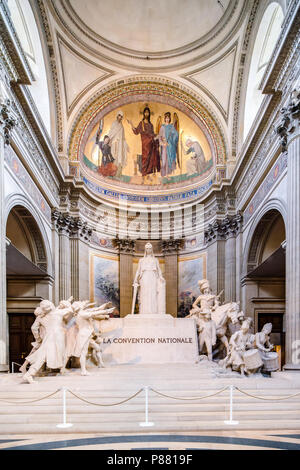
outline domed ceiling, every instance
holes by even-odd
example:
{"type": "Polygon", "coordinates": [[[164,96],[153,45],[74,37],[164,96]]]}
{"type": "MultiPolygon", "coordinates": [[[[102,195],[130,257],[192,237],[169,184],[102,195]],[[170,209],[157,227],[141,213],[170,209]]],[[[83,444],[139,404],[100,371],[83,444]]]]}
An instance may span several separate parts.
{"type": "Polygon", "coordinates": [[[240,69],[240,55],[245,49],[245,33],[255,1],[251,0],[100,0],[40,0],[41,13],[48,36],[48,44],[53,44],[51,66],[54,76],[58,114],[57,125],[58,147],[63,160],[68,158],[68,169],[72,175],[82,178],[86,186],[97,196],[135,198],[147,202],[156,200],[169,202],[173,199],[183,199],[190,195],[195,198],[207,191],[213,183],[227,176],[226,167],[229,158],[231,169],[235,166],[231,159],[231,132],[237,132],[237,120],[232,116],[239,104],[239,96],[235,97],[240,69]],[[143,110],[150,107],[151,143],[145,146],[143,110]],[[119,111],[123,115],[120,128],[121,141],[117,143],[113,132],[119,111]],[[118,144],[124,146],[123,155],[115,149],[118,144]],[[145,156],[151,146],[151,159],[145,156]],[[168,134],[164,143],[162,133],[168,134]],[[171,114],[166,122],[165,113],[171,114]]]}
{"type": "Polygon", "coordinates": [[[220,29],[222,24],[221,20],[224,16],[229,5],[235,3],[229,0],[216,1],[198,0],[158,0],[154,1],[144,0],[112,0],[108,1],[90,0],[86,2],[79,0],[70,0],[66,2],[73,20],[77,25],[85,28],[86,33],[114,48],[142,54],[149,53],[159,53],[163,54],[171,51],[182,50],[189,45],[199,45],[203,39],[208,39],[220,29]]]}

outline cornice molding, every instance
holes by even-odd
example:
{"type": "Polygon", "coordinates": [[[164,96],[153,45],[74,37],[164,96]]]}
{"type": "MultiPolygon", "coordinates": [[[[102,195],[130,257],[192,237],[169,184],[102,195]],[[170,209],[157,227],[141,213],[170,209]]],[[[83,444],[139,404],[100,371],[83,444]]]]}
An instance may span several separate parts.
{"type": "Polygon", "coordinates": [[[12,22],[10,12],[6,0],[0,0],[0,23],[2,48],[2,53],[7,64],[9,64],[11,78],[19,83],[28,84],[35,80],[35,78],[32,71],[15,30],[14,26],[12,22]],[[8,55],[10,56],[11,60],[7,60],[8,55]]]}

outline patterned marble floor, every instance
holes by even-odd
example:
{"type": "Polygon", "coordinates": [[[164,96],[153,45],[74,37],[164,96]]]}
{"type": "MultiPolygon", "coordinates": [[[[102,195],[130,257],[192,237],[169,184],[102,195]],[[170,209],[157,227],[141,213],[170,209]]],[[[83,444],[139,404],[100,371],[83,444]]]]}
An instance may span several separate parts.
{"type": "Polygon", "coordinates": [[[190,433],[170,434],[134,434],[121,435],[117,434],[105,435],[76,435],[76,437],[68,435],[56,435],[23,436],[19,435],[9,436],[0,436],[0,450],[80,450],[130,450],[134,451],[149,450],[155,451],[156,450],[300,450],[300,432],[290,431],[264,431],[260,432],[240,431],[232,431],[223,432],[190,433]]]}

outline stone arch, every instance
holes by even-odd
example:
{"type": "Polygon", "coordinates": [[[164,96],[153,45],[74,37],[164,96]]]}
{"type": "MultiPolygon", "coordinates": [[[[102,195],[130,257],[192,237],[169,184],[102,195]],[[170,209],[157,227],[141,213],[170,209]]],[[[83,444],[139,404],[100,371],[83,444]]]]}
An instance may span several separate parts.
{"type": "Polygon", "coordinates": [[[228,144],[226,133],[214,112],[203,99],[198,94],[177,82],[160,77],[133,76],[111,84],[101,89],[86,102],[77,113],[74,119],[69,133],[67,145],[69,158],[70,161],[78,161],[78,157],[83,137],[87,128],[96,116],[100,114],[102,109],[110,107],[113,109],[119,106],[129,98],[140,95],[145,94],[152,99],[156,96],[158,101],[163,95],[165,99],[177,101],[180,106],[184,108],[186,113],[193,113],[196,119],[206,127],[214,146],[216,157],[216,164],[225,165],[228,155],[228,144]]]}
{"type": "Polygon", "coordinates": [[[43,221],[34,207],[23,195],[15,194],[7,198],[5,205],[6,223],[10,213],[13,211],[26,235],[29,243],[33,262],[42,270],[46,273],[51,276],[53,275],[53,267],[51,250],[49,241],[43,221]]]}
{"type": "Polygon", "coordinates": [[[271,228],[278,216],[282,217],[286,229],[286,208],[282,202],[278,199],[274,199],[267,202],[254,219],[250,228],[243,253],[243,262],[242,273],[243,277],[247,275],[248,272],[257,267],[260,261],[262,249],[271,228]]]}

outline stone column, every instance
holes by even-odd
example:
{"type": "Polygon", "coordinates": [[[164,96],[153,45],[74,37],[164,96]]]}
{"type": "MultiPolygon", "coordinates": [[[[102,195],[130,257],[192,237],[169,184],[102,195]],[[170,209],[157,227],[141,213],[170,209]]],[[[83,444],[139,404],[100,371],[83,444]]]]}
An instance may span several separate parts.
{"type": "Polygon", "coordinates": [[[242,217],[239,213],[231,217],[227,216],[223,222],[225,224],[226,230],[225,258],[225,294],[224,298],[225,302],[236,301],[237,299],[236,281],[237,277],[236,264],[236,238],[239,232],[241,227],[242,217]]]}
{"type": "Polygon", "coordinates": [[[74,218],[71,224],[70,239],[71,286],[71,294],[75,300],[81,300],[88,299],[90,294],[89,291],[89,244],[92,234],[92,229],[88,227],[86,222],[83,221],[79,218],[74,218]]]}
{"type": "Polygon", "coordinates": [[[58,275],[59,289],[59,300],[68,299],[71,295],[71,273],[70,266],[71,268],[70,253],[70,247],[69,234],[70,236],[72,218],[67,214],[63,214],[55,210],[52,214],[52,220],[58,233],[59,237],[59,271],[58,275]]]}
{"type": "Polygon", "coordinates": [[[4,199],[5,201],[4,180],[4,149],[6,145],[9,145],[11,131],[16,124],[16,121],[11,111],[11,107],[9,99],[0,103],[0,371],[7,371],[9,367],[8,363],[9,359],[8,354],[8,325],[7,316],[6,293],[6,229],[5,208],[4,199]]]}
{"type": "MultiPolygon", "coordinates": [[[[226,227],[221,220],[217,220],[212,224],[210,224],[204,234],[205,242],[207,246],[207,277],[210,282],[210,285],[213,292],[219,294],[223,289],[225,292],[225,255],[226,233],[226,227]]],[[[224,292],[220,299],[222,303],[224,300],[224,292]]]]}
{"type": "Polygon", "coordinates": [[[120,317],[125,317],[126,315],[131,313],[132,306],[133,284],[133,255],[135,251],[135,241],[130,239],[122,239],[116,238],[113,243],[118,249],[119,253],[119,271],[120,293],[120,317]]]}
{"type": "Polygon", "coordinates": [[[287,152],[287,216],[286,239],[286,363],[283,369],[292,370],[300,370],[300,219],[299,215],[300,201],[300,96],[300,90],[294,90],[286,107],[282,109],[282,119],[276,130],[281,139],[282,150],[287,152]]]}
{"type": "Polygon", "coordinates": [[[178,307],[178,252],[183,243],[182,240],[178,240],[162,240],[162,251],[164,255],[165,259],[165,269],[166,291],[166,313],[170,314],[174,317],[177,317],[178,307]]]}

